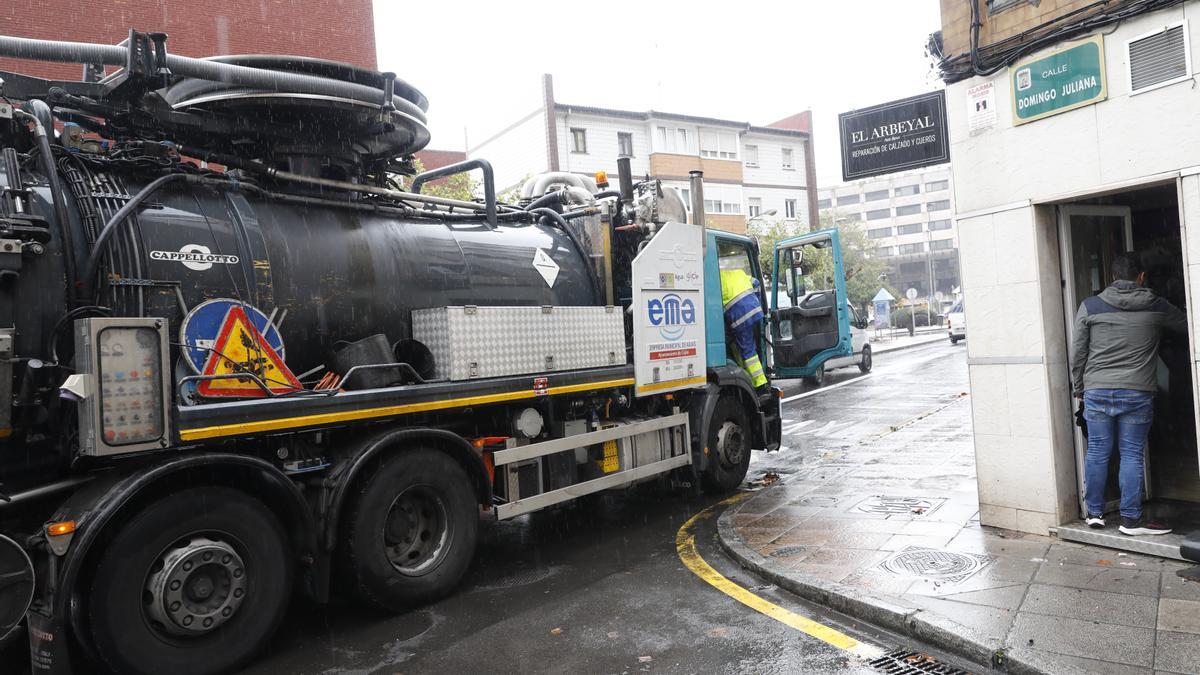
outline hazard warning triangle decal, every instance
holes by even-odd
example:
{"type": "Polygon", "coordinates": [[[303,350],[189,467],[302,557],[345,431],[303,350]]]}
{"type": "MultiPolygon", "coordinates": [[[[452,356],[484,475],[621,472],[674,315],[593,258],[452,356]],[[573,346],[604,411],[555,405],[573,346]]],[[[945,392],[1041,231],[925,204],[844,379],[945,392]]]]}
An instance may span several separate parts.
{"type": "Polygon", "coordinates": [[[240,373],[249,373],[255,375],[274,393],[283,393],[303,388],[298,380],[251,322],[242,307],[234,306],[229,309],[222,324],[213,348],[205,364],[203,376],[232,376],[201,380],[197,389],[200,395],[208,397],[264,397],[268,395],[252,378],[235,376],[240,373]]]}

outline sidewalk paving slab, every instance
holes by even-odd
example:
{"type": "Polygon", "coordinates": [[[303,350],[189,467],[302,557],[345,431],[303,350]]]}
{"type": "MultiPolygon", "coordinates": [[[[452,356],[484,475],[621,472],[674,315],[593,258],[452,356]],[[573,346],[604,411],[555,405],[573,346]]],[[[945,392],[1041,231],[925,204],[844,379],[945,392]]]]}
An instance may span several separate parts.
{"type": "Polygon", "coordinates": [[[726,510],[717,521],[720,545],[743,566],[782,588],[841,612],[1006,671],[1016,673],[1200,673],[1200,585],[1175,576],[1185,563],[980,525],[969,404],[964,395],[943,401],[934,411],[848,448],[831,448],[794,474],[726,510]]]}

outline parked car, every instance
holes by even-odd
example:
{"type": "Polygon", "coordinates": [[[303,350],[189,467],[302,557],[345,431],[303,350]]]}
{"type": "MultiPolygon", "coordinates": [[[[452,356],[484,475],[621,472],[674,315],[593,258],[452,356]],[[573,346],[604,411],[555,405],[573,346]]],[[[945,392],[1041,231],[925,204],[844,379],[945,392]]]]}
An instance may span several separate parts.
{"type": "Polygon", "coordinates": [[[948,314],[948,321],[949,327],[948,332],[951,343],[956,344],[961,340],[966,340],[966,327],[964,305],[964,301],[961,300],[953,306],[948,314]]]}

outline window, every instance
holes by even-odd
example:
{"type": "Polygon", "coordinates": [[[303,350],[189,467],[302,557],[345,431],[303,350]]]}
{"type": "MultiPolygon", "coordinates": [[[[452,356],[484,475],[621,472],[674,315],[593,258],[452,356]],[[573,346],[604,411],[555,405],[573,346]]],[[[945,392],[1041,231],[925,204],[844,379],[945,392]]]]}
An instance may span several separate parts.
{"type": "Polygon", "coordinates": [[[836,202],[838,206],[842,206],[852,204],[857,204],[861,202],[860,194],[853,194],[855,195],[850,195],[838,197],[836,202]]]}
{"type": "Polygon", "coordinates": [[[762,206],[762,202],[761,198],[748,198],[747,212],[750,218],[761,216],[762,206]]]}
{"type": "Polygon", "coordinates": [[[925,183],[925,192],[934,192],[946,190],[948,189],[948,180],[940,180],[938,181],[933,181],[925,183]]]}
{"type": "Polygon", "coordinates": [[[881,209],[879,210],[870,210],[866,212],[866,220],[876,220],[889,218],[891,215],[890,209],[881,209]]]}
{"type": "Polygon", "coordinates": [[[656,150],[660,152],[686,154],[688,153],[687,130],[682,128],[671,128],[664,126],[657,126],[658,141],[656,150]]]}
{"type": "Polygon", "coordinates": [[[928,231],[934,231],[945,230],[950,229],[952,225],[952,221],[948,219],[943,219],[939,220],[933,220],[928,223],[928,231]]]}
{"type": "Polygon", "coordinates": [[[922,231],[922,226],[919,222],[914,224],[902,225],[897,227],[897,235],[903,235],[919,233],[922,231]]]}
{"type": "Polygon", "coordinates": [[[830,208],[832,204],[831,199],[827,198],[818,200],[817,205],[819,209],[825,209],[830,208]]]}
{"type": "Polygon", "coordinates": [[[914,204],[910,205],[896,206],[896,216],[903,216],[917,214],[921,212],[921,204],[914,204]]]}
{"type": "Polygon", "coordinates": [[[576,153],[587,153],[587,143],[586,130],[581,128],[571,128],[570,131],[572,139],[572,151],[576,153]]]}
{"type": "Polygon", "coordinates": [[[690,190],[687,188],[682,188],[681,190],[683,199],[685,203],[687,211],[690,213],[692,209],[690,197],[690,190]]]}
{"type": "Polygon", "coordinates": [[[937,200],[939,201],[928,202],[927,207],[928,211],[932,212],[936,211],[949,210],[950,206],[949,200],[937,200]]]}
{"type": "Polygon", "coordinates": [[[794,219],[797,217],[797,200],[793,199],[788,199],[784,201],[785,209],[785,218],[794,219]]]}
{"type": "Polygon", "coordinates": [[[633,141],[631,133],[619,132],[617,134],[619,156],[633,157],[633,141]]]}
{"type": "Polygon", "coordinates": [[[949,250],[953,248],[953,239],[941,239],[939,240],[934,240],[930,242],[929,247],[931,251],[945,250],[949,250]]]}
{"type": "Polygon", "coordinates": [[[908,196],[918,194],[920,193],[920,185],[918,184],[898,187],[894,189],[894,195],[898,197],[903,196],[908,196]]]}
{"type": "Polygon", "coordinates": [[[1135,94],[1192,78],[1186,21],[1180,21],[1129,41],[1127,46],[1128,54],[1130,90],[1135,94]]]}
{"type": "Polygon", "coordinates": [[[891,236],[892,228],[888,227],[883,228],[868,229],[868,237],[872,239],[885,238],[891,236]]]}
{"type": "Polygon", "coordinates": [[[888,257],[892,256],[894,251],[893,247],[889,246],[883,246],[875,248],[875,255],[878,257],[888,257]]]}
{"type": "Polygon", "coordinates": [[[986,0],[989,15],[1024,4],[1032,4],[1036,5],[1038,0],[986,0]]]}
{"type": "Polygon", "coordinates": [[[869,202],[883,200],[889,198],[889,191],[885,189],[876,191],[867,192],[865,196],[865,201],[869,202]]]}
{"type": "Polygon", "coordinates": [[[712,130],[701,130],[700,135],[700,155],[704,157],[726,159],[737,159],[737,134],[732,132],[712,130]]]}
{"type": "Polygon", "coordinates": [[[924,243],[916,243],[912,244],[903,244],[898,247],[900,255],[909,254],[924,252],[924,243]]]}
{"type": "Polygon", "coordinates": [[[688,133],[686,129],[682,128],[677,128],[676,131],[677,146],[679,153],[688,154],[688,133]]]}
{"type": "Polygon", "coordinates": [[[719,200],[720,199],[711,200],[705,199],[705,212],[712,214],[736,214],[741,212],[740,207],[737,203],[719,200]]]}
{"type": "Polygon", "coordinates": [[[787,170],[794,170],[794,151],[790,148],[784,148],[781,150],[782,156],[782,169],[787,170]]]}
{"type": "Polygon", "coordinates": [[[747,167],[758,167],[759,165],[758,147],[755,145],[746,145],[744,148],[744,162],[747,167]]]}

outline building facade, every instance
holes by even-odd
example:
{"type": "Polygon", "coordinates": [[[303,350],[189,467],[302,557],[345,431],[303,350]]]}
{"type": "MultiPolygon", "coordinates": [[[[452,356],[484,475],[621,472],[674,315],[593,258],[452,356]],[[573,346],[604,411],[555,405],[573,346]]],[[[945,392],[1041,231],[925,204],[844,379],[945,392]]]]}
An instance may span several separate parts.
{"type": "Polygon", "coordinates": [[[950,167],[945,165],[870,178],[819,189],[818,205],[823,223],[860,222],[868,237],[875,246],[875,256],[888,261],[887,283],[902,292],[916,288],[920,297],[936,299],[940,292],[943,305],[953,302],[960,284],[957,230],[954,224],[954,206],[950,167]]]}
{"type": "Polygon", "coordinates": [[[967,344],[982,524],[1044,534],[1056,527],[1060,537],[1072,537],[1081,514],[1085,441],[1074,421],[1075,404],[1069,372],[1076,307],[1110,283],[1112,258],[1126,251],[1137,251],[1149,268],[1149,287],[1190,314],[1189,334],[1166,336],[1161,349],[1154,424],[1145,451],[1148,510],[1200,503],[1200,464],[1197,457],[1197,313],[1190,308],[1200,289],[1200,93],[1193,81],[1200,2],[1119,2],[979,0],[975,3],[941,0],[943,31],[931,39],[947,88],[954,193],[968,331],[967,344]],[[969,26],[982,24],[976,41],[969,26]]]}
{"type": "Polygon", "coordinates": [[[811,116],[806,112],[763,127],[742,122],[655,111],[628,111],[560,103],[554,100],[552,82],[545,76],[543,103],[498,133],[467,149],[468,156],[489,159],[496,172],[497,190],[509,189],[530,175],[548,171],[563,171],[591,175],[603,169],[615,179],[618,157],[630,156],[634,177],[649,175],[662,180],[665,185],[687,190],[689,170],[703,170],[705,180],[706,222],[712,227],[744,233],[748,220],[774,210],[773,216],[805,229],[816,220],[815,174],[811,138],[811,116]]]}
{"type": "MultiPolygon", "coordinates": [[[[211,0],[202,3],[168,0],[137,2],[103,0],[83,5],[65,0],[8,0],[0,5],[0,24],[5,35],[41,39],[116,44],[127,38],[129,29],[167,33],[167,51],[190,57],[236,54],[290,54],[334,60],[372,69],[377,68],[372,0],[274,0],[258,2],[239,0],[211,0]]],[[[77,80],[82,76],[79,65],[21,61],[0,58],[0,68],[46,78],[77,80]]]]}

